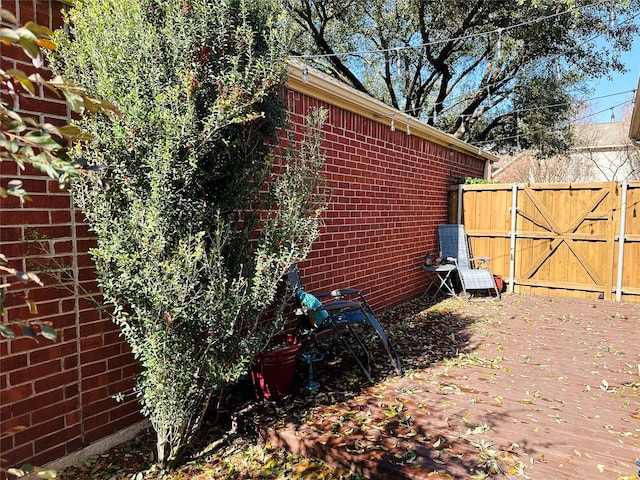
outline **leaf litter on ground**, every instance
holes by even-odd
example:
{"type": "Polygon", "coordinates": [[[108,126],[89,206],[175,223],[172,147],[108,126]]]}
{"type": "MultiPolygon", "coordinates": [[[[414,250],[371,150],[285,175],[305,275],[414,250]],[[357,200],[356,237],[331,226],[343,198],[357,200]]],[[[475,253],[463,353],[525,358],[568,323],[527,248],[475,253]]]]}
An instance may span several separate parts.
{"type": "MultiPolygon", "coordinates": [[[[336,445],[354,455],[369,455],[380,461],[419,468],[426,459],[446,477],[448,463],[463,457],[474,478],[485,478],[503,474],[526,477],[516,447],[495,446],[483,437],[489,427],[469,420],[468,416],[454,421],[465,425],[462,431],[430,429],[410,412],[428,415],[433,408],[448,409],[456,406],[457,396],[467,395],[470,408],[478,401],[494,407],[501,407],[502,397],[480,398],[483,392],[452,383],[450,370],[476,366],[484,369],[488,378],[494,369],[501,370],[508,353],[484,326],[499,324],[502,305],[488,302],[482,304],[484,314],[470,313],[476,307],[466,302],[449,300],[434,304],[419,299],[400,306],[379,317],[404,362],[405,374],[402,378],[395,376],[389,361],[372,337],[365,339],[373,354],[375,383],[364,382],[361,372],[337,344],[323,345],[326,360],[314,370],[314,378],[320,381],[322,388],[319,392],[305,392],[302,385],[309,371],[303,364],[297,371],[293,395],[279,402],[260,402],[255,400],[246,382],[228,397],[226,409],[231,412],[249,412],[243,420],[245,427],[235,431],[228,425],[209,424],[200,435],[193,451],[183,466],[173,472],[152,472],[154,440],[151,432],[106,454],[60,472],[60,478],[84,480],[93,479],[120,479],[139,480],[163,477],[168,480],[233,479],[237,480],[262,478],[303,479],[307,478],[360,479],[354,472],[334,468],[322,461],[293,454],[271,447],[259,431],[280,428],[289,422],[309,427],[320,436],[319,444],[336,445]],[[474,334],[500,347],[494,357],[483,357],[472,342],[474,334]]],[[[533,403],[535,397],[525,399],[533,403]]]]}

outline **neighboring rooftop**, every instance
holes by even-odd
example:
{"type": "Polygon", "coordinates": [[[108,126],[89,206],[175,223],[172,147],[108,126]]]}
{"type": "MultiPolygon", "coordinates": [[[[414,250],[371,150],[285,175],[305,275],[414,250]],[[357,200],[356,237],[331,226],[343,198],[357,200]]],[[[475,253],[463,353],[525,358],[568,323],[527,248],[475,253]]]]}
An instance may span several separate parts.
{"type": "Polygon", "coordinates": [[[574,148],[575,151],[581,151],[586,149],[598,151],[605,151],[618,150],[629,144],[627,132],[629,123],[628,119],[614,122],[583,124],[576,125],[573,129],[578,140],[577,144],[574,148]]]}

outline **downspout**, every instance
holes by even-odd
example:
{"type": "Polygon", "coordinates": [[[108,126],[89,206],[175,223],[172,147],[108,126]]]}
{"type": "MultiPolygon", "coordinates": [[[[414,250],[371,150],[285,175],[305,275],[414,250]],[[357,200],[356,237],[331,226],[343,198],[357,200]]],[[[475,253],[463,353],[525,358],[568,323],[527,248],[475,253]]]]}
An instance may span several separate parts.
{"type": "Polygon", "coordinates": [[[485,161],[484,170],[484,179],[487,180],[492,180],[492,162],[488,160],[485,161]]]}
{"type": "Polygon", "coordinates": [[[616,290],[616,301],[620,302],[622,293],[623,269],[625,240],[626,220],[627,196],[627,189],[628,185],[626,179],[622,184],[620,212],[620,224],[618,240],[619,245],[618,256],[616,290]]]}

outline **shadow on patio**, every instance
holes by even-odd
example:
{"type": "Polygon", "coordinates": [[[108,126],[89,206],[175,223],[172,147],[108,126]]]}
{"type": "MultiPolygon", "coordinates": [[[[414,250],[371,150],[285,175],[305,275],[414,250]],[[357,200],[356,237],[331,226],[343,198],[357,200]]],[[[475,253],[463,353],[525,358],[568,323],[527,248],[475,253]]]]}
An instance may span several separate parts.
{"type": "Polygon", "coordinates": [[[506,295],[501,302],[470,303],[450,300],[431,306],[420,299],[383,315],[381,319],[396,344],[406,371],[402,378],[395,376],[381,353],[377,384],[369,385],[345,356],[330,357],[316,369],[323,387],[315,395],[298,388],[289,401],[269,406],[275,410],[254,421],[261,423],[268,417],[280,419],[263,428],[263,436],[272,444],[349,469],[369,478],[453,478],[460,479],[505,476],[541,479],[637,478],[634,462],[640,454],[640,382],[638,377],[640,318],[636,307],[593,300],[506,295]]]}

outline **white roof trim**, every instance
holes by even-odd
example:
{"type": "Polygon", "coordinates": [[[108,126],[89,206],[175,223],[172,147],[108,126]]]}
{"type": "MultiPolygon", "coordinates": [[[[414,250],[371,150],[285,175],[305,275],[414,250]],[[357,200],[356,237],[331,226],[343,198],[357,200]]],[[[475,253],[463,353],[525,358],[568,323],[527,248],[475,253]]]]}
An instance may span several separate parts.
{"type": "Polygon", "coordinates": [[[387,125],[394,119],[397,128],[405,129],[409,126],[412,135],[427,139],[435,143],[489,162],[495,162],[499,160],[497,156],[465,142],[449,134],[443,132],[415,118],[361,92],[316,69],[307,66],[299,60],[292,59],[288,60],[288,88],[325,102],[348,110],[387,125]],[[308,73],[306,82],[302,80],[302,71],[306,68],[308,73]]]}

